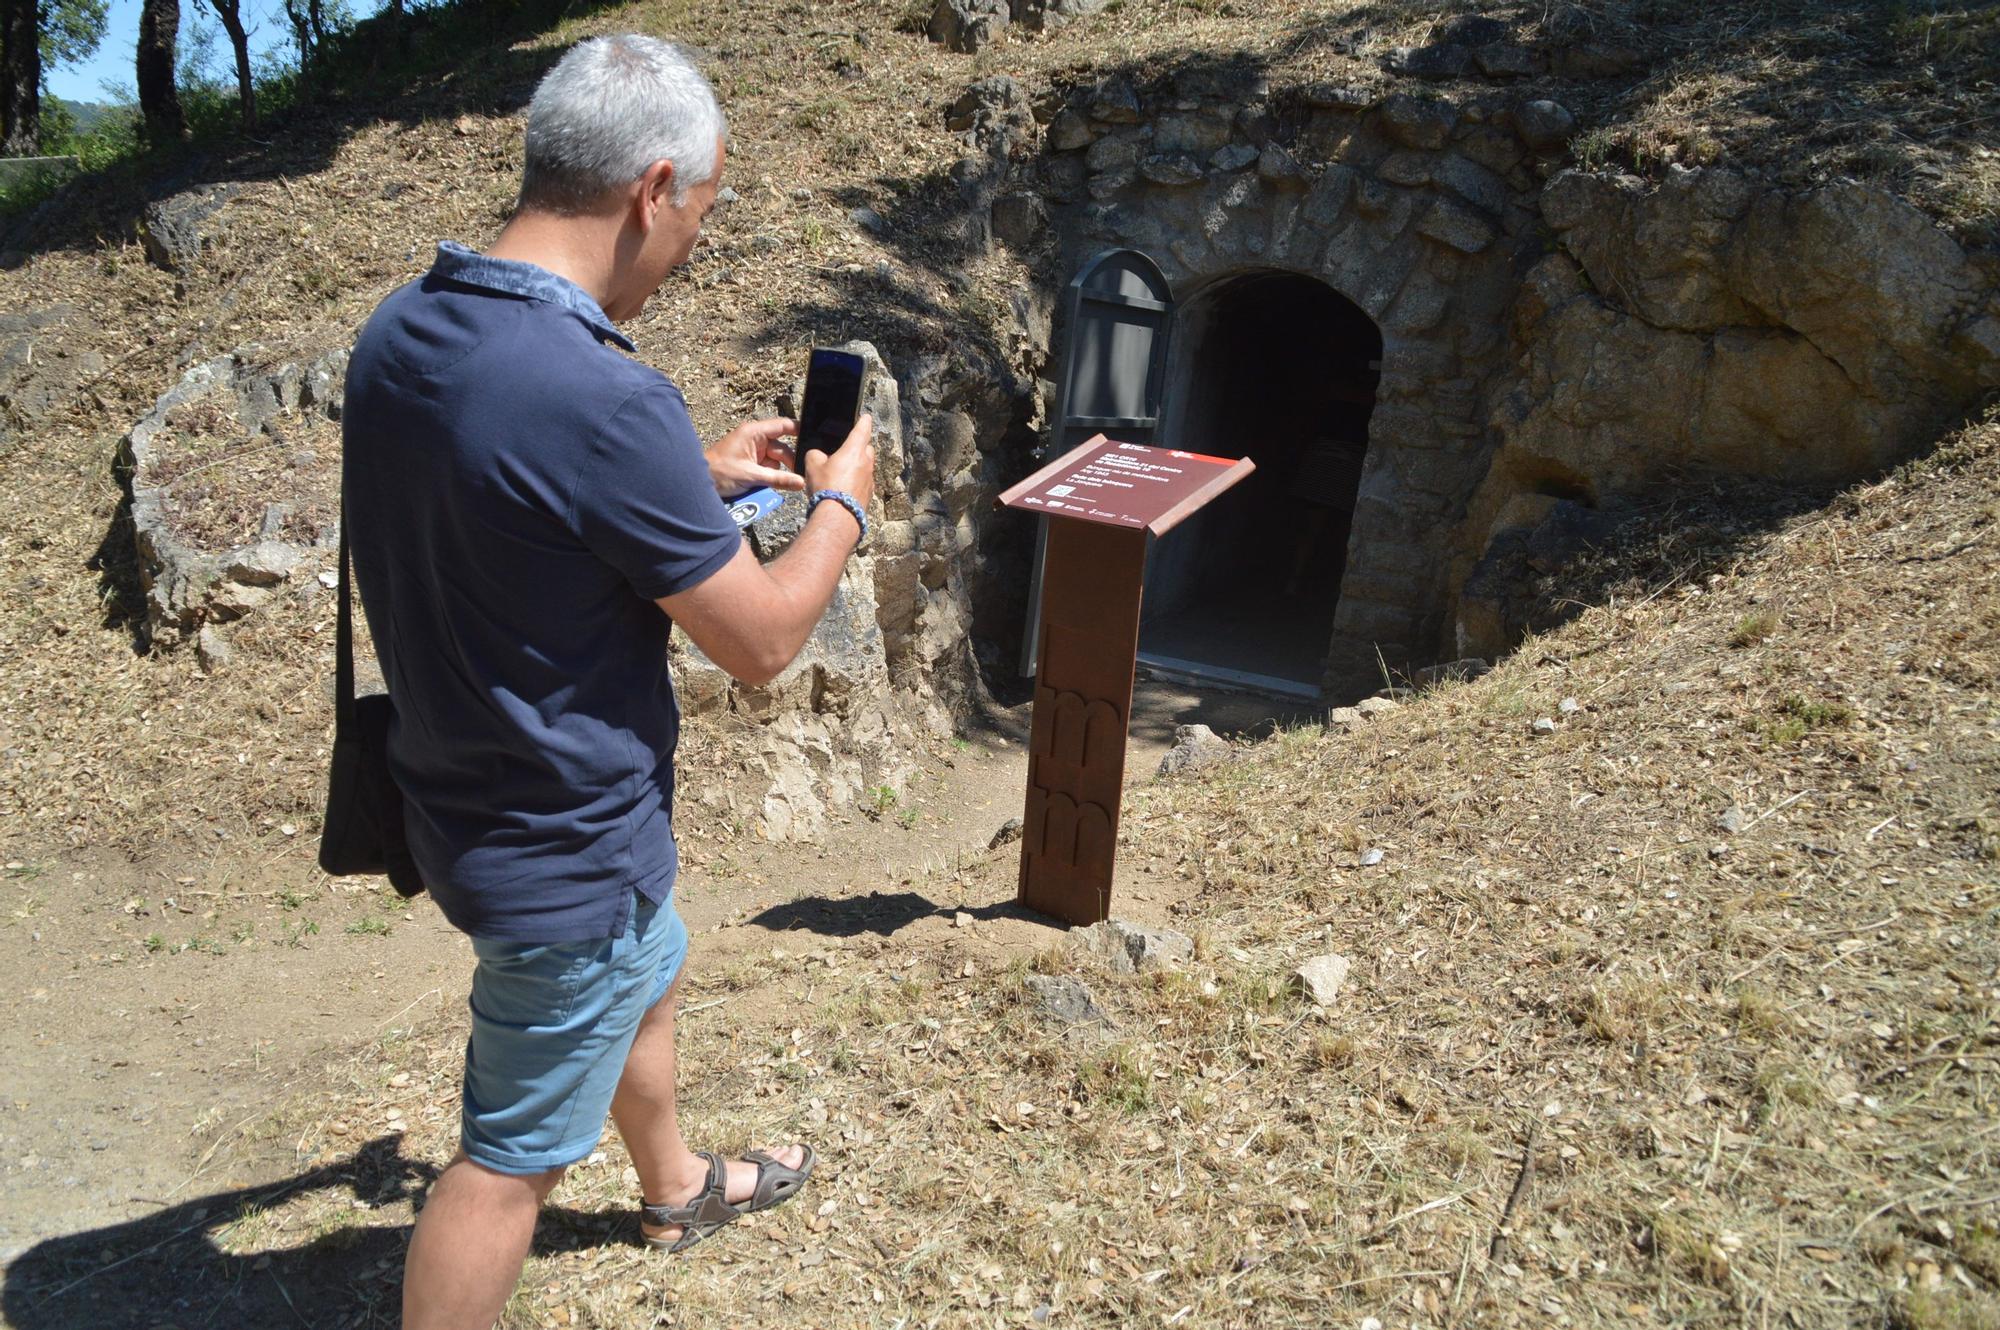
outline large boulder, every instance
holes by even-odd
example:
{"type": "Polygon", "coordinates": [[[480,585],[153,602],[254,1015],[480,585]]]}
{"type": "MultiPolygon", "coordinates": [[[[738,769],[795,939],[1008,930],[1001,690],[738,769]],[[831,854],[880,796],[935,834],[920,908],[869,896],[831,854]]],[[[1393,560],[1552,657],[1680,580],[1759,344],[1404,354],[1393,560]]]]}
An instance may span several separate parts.
{"type": "Polygon", "coordinates": [[[334,349],[304,361],[272,364],[253,347],[193,366],[125,436],[119,453],[131,479],[133,534],[154,639],[168,646],[207,622],[239,618],[256,610],[303,565],[317,568],[338,540],[340,451],[338,418],[348,352],[334,349]]]}
{"type": "Polygon", "coordinates": [[[1501,402],[1495,421],[1504,443],[1494,474],[1566,474],[1596,493],[1630,491],[1666,467],[1687,466],[1812,482],[1843,480],[1887,463],[1930,437],[1981,392],[2000,385],[2000,293],[1991,274],[1919,212],[1882,191],[1844,180],[1799,194],[1766,189],[1728,171],[1674,171],[1657,187],[1625,177],[1570,171],[1549,182],[1542,209],[1564,252],[1531,273],[1516,308],[1516,333],[1525,364],[1521,386],[1501,402]]]}
{"type": "Polygon", "coordinates": [[[974,53],[1002,37],[1010,21],[1010,12],[1004,0],[937,0],[927,26],[928,35],[949,50],[964,53],[974,53]]]}
{"type": "Polygon", "coordinates": [[[169,272],[184,272],[196,263],[219,229],[223,207],[240,192],[240,186],[227,182],[186,190],[148,204],[142,213],[140,235],[148,259],[169,272]]]}
{"type": "Polygon", "coordinates": [[[1111,0],[1011,0],[1012,21],[1032,31],[1055,30],[1075,20],[1093,15],[1106,8],[1111,0]]]}

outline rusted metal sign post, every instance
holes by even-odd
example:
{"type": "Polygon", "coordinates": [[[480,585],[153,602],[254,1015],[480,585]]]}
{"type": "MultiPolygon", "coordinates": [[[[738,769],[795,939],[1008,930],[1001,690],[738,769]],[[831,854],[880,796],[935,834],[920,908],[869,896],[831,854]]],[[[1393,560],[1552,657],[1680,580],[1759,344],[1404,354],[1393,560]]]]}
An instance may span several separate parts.
{"type": "Polygon", "coordinates": [[[1047,516],[1049,520],[1042,584],[1040,653],[1033,707],[1018,902],[1076,925],[1108,918],[1139,630],[1144,568],[1150,538],[1163,534],[1251,473],[1253,462],[1111,441],[1099,434],[999,496],[998,505],[1047,516]]]}

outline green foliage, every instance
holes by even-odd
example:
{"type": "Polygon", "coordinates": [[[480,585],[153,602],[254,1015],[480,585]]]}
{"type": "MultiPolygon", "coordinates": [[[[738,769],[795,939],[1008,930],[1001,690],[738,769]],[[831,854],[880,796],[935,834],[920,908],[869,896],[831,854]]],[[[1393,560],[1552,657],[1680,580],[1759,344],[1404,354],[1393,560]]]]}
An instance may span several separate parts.
{"type": "Polygon", "coordinates": [[[82,62],[95,53],[106,32],[109,0],[43,0],[41,11],[40,53],[43,70],[82,62]]]}
{"type": "MultiPolygon", "coordinates": [[[[445,0],[429,4],[407,3],[400,17],[389,10],[357,23],[350,0],[320,0],[320,26],[327,40],[313,51],[310,94],[301,76],[299,53],[274,47],[255,58],[252,72],[262,135],[279,129],[284,118],[311,98],[388,99],[404,93],[411,83],[464,65],[466,52],[507,45],[520,36],[559,21],[568,10],[564,0],[445,0]]],[[[184,5],[185,37],[176,78],[192,148],[230,139],[242,130],[232,54],[194,5],[184,5]]],[[[64,103],[52,116],[45,107],[41,151],[50,156],[77,156],[83,174],[97,174],[128,167],[151,172],[182,152],[178,145],[161,148],[145,141],[135,106],[110,106],[88,116],[74,115],[64,103]]],[[[44,64],[68,63],[87,57],[102,38],[109,0],[44,0],[44,64]]],[[[48,173],[0,186],[0,221],[21,214],[50,198],[65,181],[48,173]]],[[[274,7],[270,19],[287,22],[283,7],[274,7]]],[[[304,16],[304,0],[294,5],[304,16]]]]}
{"type": "Polygon", "coordinates": [[[1763,641],[1776,631],[1779,624],[1777,615],[1770,610],[1760,610],[1743,616],[1737,623],[1729,636],[1729,646],[1736,648],[1745,648],[1763,641]]]}

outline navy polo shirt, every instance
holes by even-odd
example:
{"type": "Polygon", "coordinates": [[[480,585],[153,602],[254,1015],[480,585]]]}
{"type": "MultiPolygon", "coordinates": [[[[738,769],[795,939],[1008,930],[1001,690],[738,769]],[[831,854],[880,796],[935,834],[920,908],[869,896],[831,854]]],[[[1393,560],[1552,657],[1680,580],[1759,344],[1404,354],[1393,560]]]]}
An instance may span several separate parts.
{"type": "Polygon", "coordinates": [[[699,584],[733,558],[743,541],[717,494],[681,393],[664,375],[626,356],[633,348],[581,287],[533,265],[491,258],[445,242],[430,273],[387,297],[363,329],[349,364],[343,417],[345,512],[363,608],[396,710],[388,757],[405,799],[411,849],[435,900],[450,922],[474,936],[550,944],[618,935],[636,892],[664,902],[676,876],[671,810],[678,715],[666,661],[670,622],[653,601],[699,584]]]}

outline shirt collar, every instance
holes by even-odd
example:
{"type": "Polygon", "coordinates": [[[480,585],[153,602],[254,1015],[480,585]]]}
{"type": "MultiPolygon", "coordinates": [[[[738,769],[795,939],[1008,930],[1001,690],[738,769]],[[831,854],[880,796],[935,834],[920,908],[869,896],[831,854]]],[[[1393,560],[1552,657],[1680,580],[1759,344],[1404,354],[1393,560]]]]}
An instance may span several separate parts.
{"type": "Polygon", "coordinates": [[[432,275],[463,284],[472,285],[554,304],[576,314],[627,352],[635,351],[635,345],[615,327],[596,301],[576,283],[534,264],[482,254],[459,243],[447,240],[439,242],[432,275]]]}

